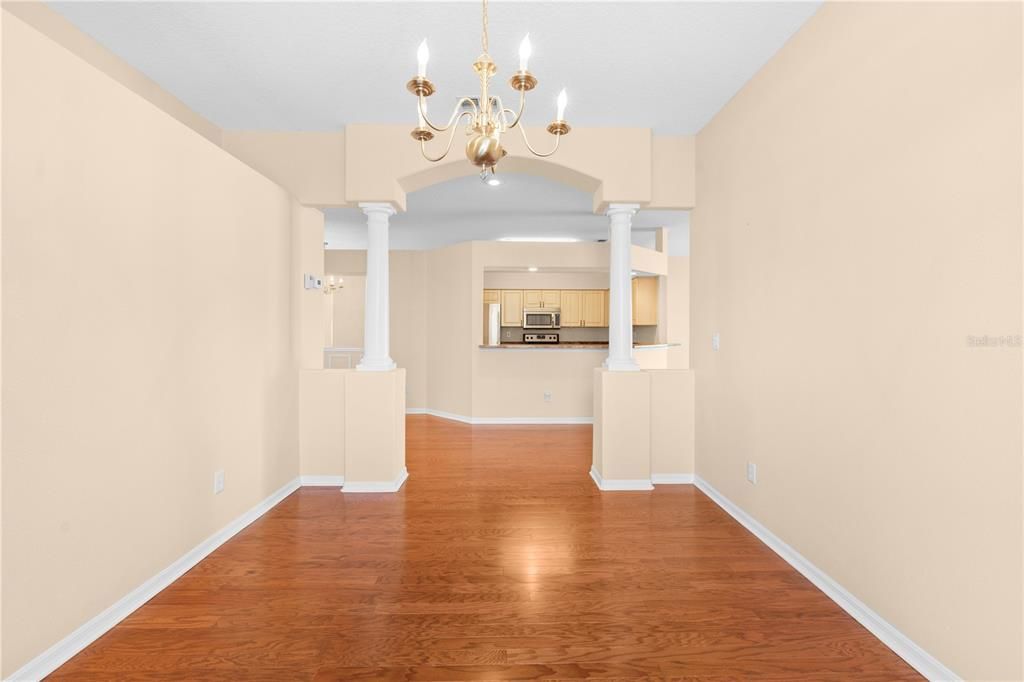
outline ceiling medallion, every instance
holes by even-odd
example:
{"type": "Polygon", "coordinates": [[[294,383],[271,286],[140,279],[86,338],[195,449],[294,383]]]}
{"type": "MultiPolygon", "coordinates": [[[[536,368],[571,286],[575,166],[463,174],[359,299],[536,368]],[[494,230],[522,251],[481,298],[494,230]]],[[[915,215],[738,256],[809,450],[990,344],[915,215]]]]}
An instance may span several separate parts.
{"type": "Polygon", "coordinates": [[[507,154],[501,143],[501,136],[512,128],[518,128],[529,151],[537,157],[550,157],[557,151],[561,137],[569,133],[570,128],[564,117],[567,100],[564,88],[557,97],[557,117],[546,129],[556,138],[552,151],[544,153],[536,151],[530,144],[523,126],[519,125],[525,108],[526,93],[536,87],[538,80],[526,69],[531,50],[529,35],[524,38],[519,49],[519,68],[509,80],[510,86],[521,93],[518,112],[505,108],[500,97],[489,93],[490,80],[498,68],[488,53],[488,23],[487,0],[482,0],[482,52],[472,65],[480,80],[480,94],[478,98],[463,97],[458,100],[446,126],[436,126],[427,117],[427,98],[435,92],[434,85],[426,77],[426,69],[429,53],[425,39],[418,48],[418,75],[407,83],[407,89],[417,96],[418,124],[410,136],[419,141],[424,158],[431,162],[438,162],[445,158],[451,149],[455,131],[464,118],[468,117],[466,156],[470,162],[481,169],[481,178],[489,184],[498,184],[493,181],[495,165],[507,154]],[[437,156],[428,155],[425,144],[434,138],[434,133],[449,131],[449,139],[443,152],[437,156]]]}

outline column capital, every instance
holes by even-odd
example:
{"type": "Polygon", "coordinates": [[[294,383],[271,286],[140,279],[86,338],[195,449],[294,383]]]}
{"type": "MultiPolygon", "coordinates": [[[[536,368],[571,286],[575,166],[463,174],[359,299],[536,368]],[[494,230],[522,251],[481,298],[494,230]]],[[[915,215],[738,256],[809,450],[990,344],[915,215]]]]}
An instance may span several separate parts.
{"type": "Polygon", "coordinates": [[[362,202],[357,205],[368,216],[376,214],[382,214],[386,216],[393,216],[396,212],[395,208],[389,203],[362,202]]]}
{"type": "Polygon", "coordinates": [[[609,216],[627,214],[631,216],[637,212],[640,208],[639,204],[613,203],[608,206],[605,214],[609,216]]]}

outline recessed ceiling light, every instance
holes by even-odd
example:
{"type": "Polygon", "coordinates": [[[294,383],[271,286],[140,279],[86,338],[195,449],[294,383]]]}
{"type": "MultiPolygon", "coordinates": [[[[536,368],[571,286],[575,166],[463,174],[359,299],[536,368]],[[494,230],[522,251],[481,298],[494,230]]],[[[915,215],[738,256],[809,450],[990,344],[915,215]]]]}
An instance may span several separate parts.
{"type": "Polygon", "coordinates": [[[497,241],[508,242],[531,242],[554,243],[572,243],[579,242],[579,239],[570,237],[505,237],[500,239],[497,241]]]}
{"type": "Polygon", "coordinates": [[[530,266],[527,268],[529,272],[537,272],[538,270],[539,269],[535,266],[530,266]]]}

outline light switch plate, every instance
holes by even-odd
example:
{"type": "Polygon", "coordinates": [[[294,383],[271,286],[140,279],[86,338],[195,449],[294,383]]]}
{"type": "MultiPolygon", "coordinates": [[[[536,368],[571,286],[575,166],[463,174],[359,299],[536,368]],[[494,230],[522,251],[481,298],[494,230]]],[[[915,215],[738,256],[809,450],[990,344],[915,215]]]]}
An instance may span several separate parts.
{"type": "Polygon", "coordinates": [[[217,494],[223,492],[225,485],[225,474],[224,470],[219,470],[214,473],[214,493],[217,494]]]}
{"type": "Polygon", "coordinates": [[[757,468],[756,463],[748,462],[746,476],[747,474],[747,479],[750,483],[755,484],[757,483],[757,468]]]}
{"type": "Polygon", "coordinates": [[[544,401],[547,402],[551,402],[552,400],[552,393],[549,391],[545,391],[543,395],[544,395],[544,401]]]}
{"type": "Polygon", "coordinates": [[[720,336],[718,332],[714,332],[712,336],[712,347],[713,351],[718,351],[720,348],[720,336]]]}

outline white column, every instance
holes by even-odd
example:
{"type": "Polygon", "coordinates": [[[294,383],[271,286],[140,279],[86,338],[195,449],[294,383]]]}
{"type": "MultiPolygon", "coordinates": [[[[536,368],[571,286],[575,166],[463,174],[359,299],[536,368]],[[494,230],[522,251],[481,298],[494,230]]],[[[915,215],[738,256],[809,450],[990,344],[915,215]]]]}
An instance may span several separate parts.
{"type": "Polygon", "coordinates": [[[389,254],[388,239],[389,217],[396,212],[389,203],[361,203],[360,207],[367,216],[368,239],[367,244],[364,335],[363,356],[356,370],[369,371],[386,371],[395,369],[396,365],[390,356],[389,335],[389,254]]]}
{"type": "Polygon", "coordinates": [[[607,211],[610,221],[609,249],[610,253],[609,282],[609,354],[603,365],[606,369],[616,371],[636,371],[640,369],[633,357],[632,322],[631,255],[631,219],[640,206],[636,204],[611,204],[607,211]]]}

